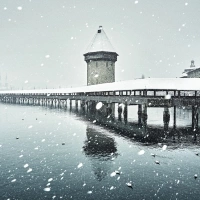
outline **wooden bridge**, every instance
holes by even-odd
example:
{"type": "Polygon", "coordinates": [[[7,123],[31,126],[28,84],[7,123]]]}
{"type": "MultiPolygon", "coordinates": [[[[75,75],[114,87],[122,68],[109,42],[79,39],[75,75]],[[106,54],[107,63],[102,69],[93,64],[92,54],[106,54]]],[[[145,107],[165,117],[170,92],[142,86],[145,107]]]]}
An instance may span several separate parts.
{"type": "Polygon", "coordinates": [[[72,101],[75,101],[75,106],[77,110],[79,105],[80,105],[82,109],[92,113],[100,113],[102,117],[109,117],[113,118],[115,113],[115,104],[118,104],[118,117],[121,121],[123,113],[124,122],[127,122],[128,110],[128,106],[133,105],[138,105],[138,124],[146,125],[148,116],[147,111],[147,107],[163,107],[163,117],[164,127],[168,128],[170,117],[169,108],[174,107],[174,113],[173,120],[174,128],[176,128],[176,107],[188,107],[192,109],[192,128],[197,131],[198,125],[198,108],[200,104],[200,79],[197,78],[189,79],[176,78],[166,79],[147,78],[149,79],[139,79],[128,81],[117,82],[73,88],[52,89],[30,90],[0,91],[0,101],[7,103],[15,103],[33,105],[31,104],[38,105],[63,106],[65,107],[69,105],[71,110],[72,105],[72,101]],[[100,101],[101,105],[97,106],[100,101]]]}

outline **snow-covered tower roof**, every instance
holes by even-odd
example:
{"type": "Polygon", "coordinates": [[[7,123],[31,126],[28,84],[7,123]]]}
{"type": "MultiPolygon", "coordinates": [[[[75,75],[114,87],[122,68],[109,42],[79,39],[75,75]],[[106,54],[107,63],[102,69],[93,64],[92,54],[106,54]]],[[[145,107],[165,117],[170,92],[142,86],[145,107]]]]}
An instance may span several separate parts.
{"type": "Polygon", "coordinates": [[[117,61],[117,57],[118,55],[115,51],[105,32],[104,31],[102,26],[99,26],[99,28],[93,39],[87,49],[85,55],[84,53],[85,59],[86,63],[87,62],[91,60],[111,60],[115,62],[117,61]]]}
{"type": "Polygon", "coordinates": [[[106,31],[104,31],[102,26],[99,26],[99,28],[93,39],[87,49],[87,51],[88,53],[93,52],[105,51],[106,52],[115,52],[115,51],[112,45],[105,32],[106,31]]]}

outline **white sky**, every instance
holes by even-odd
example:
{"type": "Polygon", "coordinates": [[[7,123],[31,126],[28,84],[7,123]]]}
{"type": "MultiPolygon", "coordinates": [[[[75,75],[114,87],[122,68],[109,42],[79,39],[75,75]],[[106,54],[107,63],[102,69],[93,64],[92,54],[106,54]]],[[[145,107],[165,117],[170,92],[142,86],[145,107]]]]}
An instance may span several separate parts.
{"type": "Polygon", "coordinates": [[[66,87],[86,85],[86,65],[83,55],[96,32],[99,26],[102,25],[107,35],[119,56],[116,65],[116,81],[123,80],[127,80],[139,77],[143,74],[147,77],[175,77],[180,76],[184,69],[190,65],[190,61],[194,58],[196,66],[200,66],[200,0],[151,0],[140,0],[136,1],[128,0],[107,0],[83,0],[72,0],[74,1],[65,0],[0,0],[0,71],[3,83],[7,72],[9,84],[15,89],[20,88],[28,89],[37,88],[49,88],[66,87]]]}

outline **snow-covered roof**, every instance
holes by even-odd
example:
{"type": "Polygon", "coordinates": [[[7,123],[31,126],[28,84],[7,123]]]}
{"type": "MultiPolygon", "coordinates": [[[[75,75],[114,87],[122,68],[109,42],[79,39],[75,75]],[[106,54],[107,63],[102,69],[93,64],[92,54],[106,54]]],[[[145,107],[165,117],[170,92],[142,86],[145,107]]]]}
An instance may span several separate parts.
{"type": "Polygon", "coordinates": [[[99,26],[99,28],[93,39],[88,47],[86,51],[88,51],[85,53],[94,52],[104,51],[109,52],[115,52],[115,51],[107,36],[102,27],[103,26],[99,26]]]}
{"type": "Polygon", "coordinates": [[[181,78],[189,76],[188,75],[188,74],[184,72],[183,71],[181,78]]]}
{"type": "Polygon", "coordinates": [[[200,78],[189,78],[185,79],[181,78],[149,78],[145,79],[137,79],[126,81],[117,82],[101,84],[96,85],[86,86],[71,88],[49,89],[31,90],[22,90],[12,91],[14,90],[6,91],[0,91],[0,94],[7,93],[44,93],[48,94],[63,93],[72,93],[87,92],[91,92],[112,91],[133,90],[168,90],[199,90],[200,90],[200,78]]]}

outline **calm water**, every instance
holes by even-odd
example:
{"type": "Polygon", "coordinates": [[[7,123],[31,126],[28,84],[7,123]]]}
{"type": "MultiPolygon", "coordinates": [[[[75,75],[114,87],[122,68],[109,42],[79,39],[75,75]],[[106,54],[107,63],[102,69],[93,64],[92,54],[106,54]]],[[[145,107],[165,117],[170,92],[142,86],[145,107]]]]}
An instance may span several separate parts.
{"type": "MultiPolygon", "coordinates": [[[[77,115],[73,112],[43,107],[23,106],[18,105],[0,104],[0,199],[18,199],[22,200],[35,199],[106,199],[138,199],[178,199],[182,200],[189,199],[200,199],[200,158],[196,153],[200,153],[199,142],[194,143],[190,141],[157,143],[151,144],[141,143],[128,137],[121,135],[114,131],[85,120],[79,115],[77,115]],[[132,182],[132,189],[125,184],[132,182]],[[116,170],[120,171],[120,175],[114,173],[116,170]],[[159,160],[160,164],[154,162],[159,160]],[[151,153],[156,155],[154,158],[151,153]],[[194,178],[195,173],[198,177],[194,178]]],[[[191,124],[190,112],[178,111],[180,117],[176,122],[181,126],[187,126],[191,124]]],[[[162,110],[149,111],[149,124],[162,123],[162,110]]],[[[129,117],[134,121],[137,115],[129,117]]]]}

